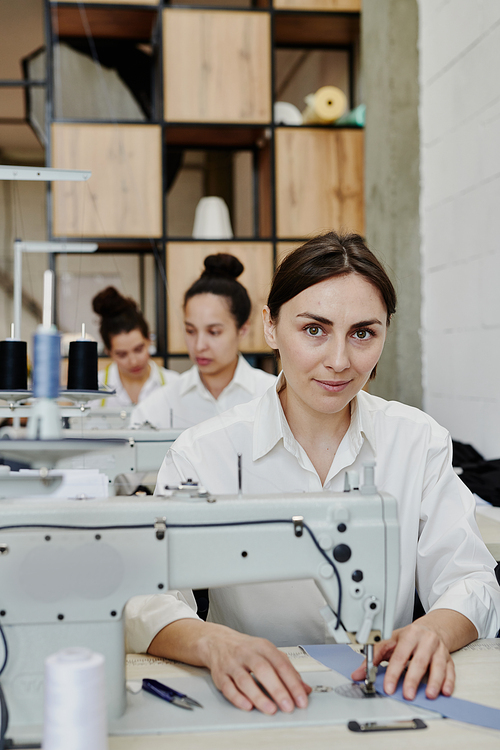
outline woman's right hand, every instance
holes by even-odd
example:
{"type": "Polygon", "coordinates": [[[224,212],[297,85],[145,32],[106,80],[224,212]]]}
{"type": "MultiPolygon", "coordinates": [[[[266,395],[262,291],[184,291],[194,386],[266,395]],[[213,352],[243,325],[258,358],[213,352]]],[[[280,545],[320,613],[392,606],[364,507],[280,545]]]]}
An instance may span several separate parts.
{"type": "Polygon", "coordinates": [[[274,714],[278,708],[290,714],[295,707],[304,708],[309,704],[307,696],[312,689],[304,683],[286,655],[265,639],[245,635],[224,626],[190,619],[173,622],[162,630],[153,640],[148,650],[153,655],[162,656],[209,668],[215,685],[230,702],[240,709],[249,711],[255,708],[266,714],[274,714]]]}

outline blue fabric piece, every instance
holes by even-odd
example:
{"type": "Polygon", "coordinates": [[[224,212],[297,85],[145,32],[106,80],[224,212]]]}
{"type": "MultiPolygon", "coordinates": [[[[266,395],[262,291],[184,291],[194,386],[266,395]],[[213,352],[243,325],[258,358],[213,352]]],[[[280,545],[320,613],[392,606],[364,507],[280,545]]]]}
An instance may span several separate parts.
{"type": "MultiPolygon", "coordinates": [[[[500,710],[469,701],[441,695],[434,700],[428,699],[425,695],[425,685],[421,684],[418,689],[416,697],[411,703],[425,709],[441,713],[444,717],[467,723],[500,730],[500,710]]],[[[312,645],[304,647],[310,656],[349,679],[351,678],[351,674],[363,661],[363,657],[355,652],[347,645],[312,645]]],[[[375,685],[378,692],[384,695],[383,684],[385,668],[379,667],[375,685]]],[[[402,691],[402,679],[391,698],[403,702],[410,703],[403,698],[402,691]]]]}

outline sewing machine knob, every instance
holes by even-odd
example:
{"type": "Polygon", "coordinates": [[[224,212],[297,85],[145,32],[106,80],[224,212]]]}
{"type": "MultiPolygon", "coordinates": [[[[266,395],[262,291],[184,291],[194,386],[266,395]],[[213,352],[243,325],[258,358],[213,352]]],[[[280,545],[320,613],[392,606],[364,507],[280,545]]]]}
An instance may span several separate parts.
{"type": "Polygon", "coordinates": [[[363,572],[360,570],[354,570],[352,574],[352,580],[358,583],[362,581],[364,576],[363,577],[363,572]]]}
{"type": "Polygon", "coordinates": [[[350,559],[351,555],[351,549],[348,545],[344,544],[339,544],[334,548],[333,552],[333,556],[336,561],[341,563],[346,562],[350,559]]]}
{"type": "Polygon", "coordinates": [[[318,537],[318,542],[320,546],[323,550],[328,550],[332,548],[333,546],[333,541],[331,537],[327,534],[323,534],[318,537]]]}
{"type": "Polygon", "coordinates": [[[332,577],[334,573],[332,566],[328,564],[325,564],[320,567],[320,574],[322,578],[327,578],[327,579],[332,577]]]}

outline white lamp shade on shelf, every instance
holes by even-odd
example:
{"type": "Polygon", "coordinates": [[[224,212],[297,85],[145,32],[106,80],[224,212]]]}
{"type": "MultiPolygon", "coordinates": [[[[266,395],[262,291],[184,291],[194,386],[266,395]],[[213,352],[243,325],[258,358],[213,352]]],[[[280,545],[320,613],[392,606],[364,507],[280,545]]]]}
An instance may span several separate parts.
{"type": "Polygon", "coordinates": [[[193,238],[198,239],[232,239],[233,235],[228,207],[222,198],[214,196],[210,196],[201,198],[196,208],[193,230],[193,238]]]}

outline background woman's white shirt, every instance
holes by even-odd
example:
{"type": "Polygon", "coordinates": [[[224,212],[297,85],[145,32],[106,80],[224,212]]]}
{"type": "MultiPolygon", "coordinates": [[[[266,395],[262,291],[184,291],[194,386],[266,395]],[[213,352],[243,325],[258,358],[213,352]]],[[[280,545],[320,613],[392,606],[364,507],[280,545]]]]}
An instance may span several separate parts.
{"type": "MultiPolygon", "coordinates": [[[[351,424],[335,456],[324,486],[324,490],[343,491],[344,469],[355,469],[361,472],[364,460],[376,458],[376,481],[379,488],[397,498],[402,552],[395,628],[411,623],[416,580],[425,609],[449,608],[461,612],[474,623],[480,637],[493,637],[500,627],[500,590],[493,572],[495,562],[483,543],[475,522],[473,496],[456,475],[451,465],[451,442],[448,432],[427,415],[417,409],[360,392],[352,404],[351,424]]],[[[214,494],[236,493],[236,463],[238,452],[243,456],[243,491],[248,493],[305,492],[322,490],[321,481],[306,453],[295,439],[287,423],[275,388],[270,388],[261,399],[234,408],[222,415],[183,433],[166,456],[159,473],[157,489],[192,476],[214,494]]],[[[209,619],[249,634],[266,637],[277,645],[328,642],[319,609],[325,602],[312,580],[275,583],[235,586],[211,590],[209,619]]],[[[146,651],[152,638],[166,625],[178,619],[197,616],[179,595],[157,597],[135,597],[127,607],[127,637],[129,650],[146,651]]]]}
{"type": "MultiPolygon", "coordinates": [[[[99,386],[101,386],[105,384],[116,390],[116,394],[112,396],[107,397],[104,404],[101,399],[89,403],[93,409],[104,405],[106,408],[113,407],[117,407],[132,406],[132,401],[121,381],[118,368],[116,362],[111,362],[106,368],[98,373],[99,386]]],[[[150,373],[139,394],[138,402],[141,402],[153,393],[154,391],[179,379],[180,375],[176,372],[157,365],[153,360],[149,360],[150,368],[150,373]]]]}
{"type": "Polygon", "coordinates": [[[202,383],[197,366],[194,366],[173,382],[155,392],[148,398],[144,400],[133,410],[131,417],[131,425],[140,425],[147,421],[159,429],[184,429],[209,419],[239,404],[248,402],[260,396],[277,381],[275,376],[250,366],[242,355],[239,355],[237,367],[231,381],[216,400],[202,383]]]}

